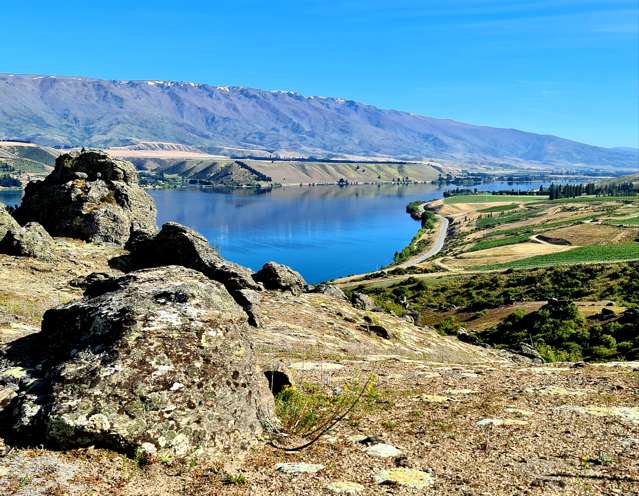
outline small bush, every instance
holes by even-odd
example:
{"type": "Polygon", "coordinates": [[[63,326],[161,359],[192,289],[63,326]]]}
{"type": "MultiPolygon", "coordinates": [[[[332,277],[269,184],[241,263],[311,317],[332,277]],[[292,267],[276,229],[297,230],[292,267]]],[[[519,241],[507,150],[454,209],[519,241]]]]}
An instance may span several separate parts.
{"type": "Polygon", "coordinates": [[[346,410],[349,406],[358,401],[354,411],[362,412],[371,408],[380,395],[376,385],[376,378],[372,376],[363,384],[358,378],[344,385],[338,394],[327,394],[320,386],[312,384],[303,384],[299,387],[293,386],[286,386],[275,398],[276,414],[280,420],[285,431],[294,434],[303,436],[320,428],[334,418],[338,412],[346,410]]]}
{"type": "Polygon", "coordinates": [[[246,484],[247,480],[245,476],[242,474],[226,474],[222,480],[223,484],[228,485],[242,485],[246,484]]]}

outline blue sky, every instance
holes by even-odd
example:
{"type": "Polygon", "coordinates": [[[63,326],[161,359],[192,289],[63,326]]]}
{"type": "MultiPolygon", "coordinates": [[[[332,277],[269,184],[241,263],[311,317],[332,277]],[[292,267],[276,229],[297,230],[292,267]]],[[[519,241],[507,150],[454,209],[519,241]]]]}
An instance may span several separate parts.
{"type": "Polygon", "coordinates": [[[553,134],[597,145],[639,147],[639,0],[539,0],[535,1],[475,0],[416,0],[180,1],[151,0],[94,2],[68,0],[60,2],[4,0],[0,17],[0,68],[1,72],[89,76],[110,79],[163,79],[293,90],[309,95],[338,96],[390,108],[473,123],[553,134]]]}

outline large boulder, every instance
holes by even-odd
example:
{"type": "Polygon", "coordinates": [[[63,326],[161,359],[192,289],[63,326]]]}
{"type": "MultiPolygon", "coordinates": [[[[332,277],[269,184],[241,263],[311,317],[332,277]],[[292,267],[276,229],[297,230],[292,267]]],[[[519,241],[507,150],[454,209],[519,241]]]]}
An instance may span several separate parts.
{"type": "Polygon", "coordinates": [[[5,206],[0,204],[0,244],[7,234],[12,231],[14,232],[19,230],[20,226],[5,206]]]}
{"type": "Polygon", "coordinates": [[[155,237],[139,241],[130,249],[136,265],[146,267],[170,265],[181,265],[201,272],[211,279],[221,282],[229,289],[237,290],[244,289],[260,289],[251,277],[251,270],[223,259],[209,244],[206,238],[185,226],[172,222],[163,225],[161,230],[155,237]]]}
{"type": "Polygon", "coordinates": [[[222,285],[207,278],[201,273],[182,267],[173,266],[138,271],[114,280],[105,292],[45,312],[41,332],[15,342],[5,349],[0,372],[0,389],[13,391],[15,396],[8,408],[12,431],[19,440],[63,449],[94,445],[132,454],[139,449],[162,456],[181,458],[201,455],[214,458],[245,450],[272,424],[273,399],[265,376],[256,366],[251,344],[247,337],[247,317],[222,285]]]}
{"type": "Polygon", "coordinates": [[[53,239],[39,223],[31,222],[22,227],[8,231],[4,238],[0,243],[0,252],[15,256],[22,256],[43,259],[47,259],[51,258],[53,253],[55,244],[53,239]]]}
{"type": "Polygon", "coordinates": [[[287,266],[273,262],[267,262],[258,272],[253,275],[254,280],[263,284],[266,289],[282,291],[289,291],[294,294],[298,295],[304,292],[306,288],[306,283],[303,277],[297,272],[287,266]]]}
{"type": "Polygon", "coordinates": [[[328,284],[318,284],[313,290],[313,292],[322,294],[330,296],[339,299],[347,299],[346,295],[342,289],[337,286],[328,284]]]}
{"type": "Polygon", "coordinates": [[[524,342],[520,342],[515,345],[511,348],[506,351],[519,355],[528,359],[535,364],[541,364],[545,363],[545,359],[543,357],[533,346],[529,344],[524,342]]]}
{"type": "Polygon", "coordinates": [[[54,171],[42,181],[31,182],[27,185],[21,205],[15,212],[15,218],[23,224],[32,221],[40,222],[51,235],[77,238],[93,242],[107,242],[125,245],[133,230],[156,231],[156,210],[153,200],[138,184],[137,172],[130,162],[110,158],[107,154],[99,151],[84,151],[76,154],[64,154],[57,158],[54,171]]]}
{"type": "Polygon", "coordinates": [[[354,307],[362,310],[369,311],[376,309],[375,301],[369,296],[363,293],[357,292],[353,292],[351,295],[351,302],[354,307]]]}
{"type": "Polygon", "coordinates": [[[262,288],[252,279],[250,270],[224,259],[212,248],[204,237],[187,227],[177,223],[170,222],[165,224],[157,235],[151,236],[146,233],[135,232],[127,244],[130,254],[124,268],[128,270],[169,265],[179,265],[199,271],[209,278],[222,283],[235,299],[247,312],[253,325],[257,324],[252,311],[254,302],[257,297],[254,293],[262,288]]]}

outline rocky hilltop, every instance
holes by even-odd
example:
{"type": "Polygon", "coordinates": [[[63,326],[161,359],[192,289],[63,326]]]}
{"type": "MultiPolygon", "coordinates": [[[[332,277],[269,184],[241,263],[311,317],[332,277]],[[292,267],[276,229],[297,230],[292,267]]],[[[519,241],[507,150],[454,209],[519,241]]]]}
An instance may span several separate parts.
{"type": "Polygon", "coordinates": [[[113,159],[100,151],[83,151],[76,154],[64,154],[57,158],[53,172],[41,181],[33,181],[27,185],[22,203],[13,215],[22,223],[34,221],[41,223],[50,234],[57,236],[66,236],[96,242],[126,243],[134,230],[152,231],[156,230],[156,208],[150,196],[140,188],[135,167],[129,162],[113,159]]]}
{"type": "MultiPolygon", "coordinates": [[[[311,287],[294,270],[271,261],[256,273],[221,258],[202,236],[184,226],[169,222],[156,231],[149,223],[130,225],[116,244],[112,237],[86,242],[76,225],[90,226],[84,202],[60,219],[52,238],[40,223],[21,226],[7,210],[0,210],[0,342],[0,494],[212,495],[217,494],[411,494],[547,494],[562,490],[569,494],[631,494],[638,479],[639,418],[636,363],[602,366],[534,364],[531,359],[468,344],[378,309],[369,297],[324,285],[311,287]],[[38,232],[48,247],[35,254],[10,249],[32,232],[38,232]]],[[[84,181],[108,188],[129,185],[126,168],[96,151],[70,159],[72,173],[60,165],[37,191],[42,202],[46,191],[55,197],[84,181]]],[[[129,219],[136,210],[123,201],[117,205],[129,219]]]]}

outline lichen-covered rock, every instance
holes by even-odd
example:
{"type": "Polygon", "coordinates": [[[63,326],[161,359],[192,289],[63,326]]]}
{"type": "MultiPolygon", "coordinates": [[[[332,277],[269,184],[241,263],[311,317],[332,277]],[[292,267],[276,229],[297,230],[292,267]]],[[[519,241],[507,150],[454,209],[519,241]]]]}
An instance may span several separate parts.
{"type": "Polygon", "coordinates": [[[107,154],[97,151],[87,151],[76,154],[65,154],[58,157],[54,171],[42,181],[31,182],[27,185],[22,203],[15,213],[15,217],[22,223],[33,221],[40,222],[51,235],[77,238],[94,242],[109,242],[124,245],[134,230],[156,231],[156,211],[153,199],[139,186],[135,167],[129,162],[110,158],[107,154]]]}
{"type": "Polygon", "coordinates": [[[374,479],[378,484],[397,486],[401,486],[416,489],[422,489],[434,485],[434,478],[432,474],[419,470],[401,467],[399,468],[394,468],[381,471],[375,474],[374,479]]]}
{"type": "Polygon", "coordinates": [[[129,269],[133,269],[164,266],[169,265],[179,265],[199,271],[209,278],[222,283],[235,299],[238,304],[243,307],[249,316],[252,325],[258,325],[252,310],[259,297],[256,292],[262,289],[253,279],[250,270],[224,259],[211,247],[206,239],[195,231],[177,223],[170,222],[163,225],[159,233],[153,237],[140,233],[134,233],[130,241],[127,245],[130,251],[129,262],[129,269]]]}
{"type": "Polygon", "coordinates": [[[10,255],[17,256],[22,256],[43,259],[48,259],[52,257],[54,246],[54,242],[52,238],[40,224],[35,222],[31,222],[22,227],[8,231],[4,238],[0,243],[0,252],[10,255]]]}
{"type": "Polygon", "coordinates": [[[298,295],[304,292],[306,285],[304,278],[297,272],[287,266],[273,262],[268,262],[263,266],[261,270],[254,274],[253,277],[256,281],[261,282],[267,289],[283,291],[289,291],[294,294],[298,295]]]}
{"type": "Polygon", "coordinates": [[[545,363],[545,361],[541,354],[532,346],[530,344],[523,342],[517,344],[512,348],[507,351],[517,354],[529,359],[532,363],[537,364],[541,364],[545,363]]]}
{"type": "Polygon", "coordinates": [[[367,295],[359,292],[353,292],[351,296],[351,302],[355,308],[368,311],[374,310],[376,307],[375,303],[373,299],[367,295]]]}
{"type": "Polygon", "coordinates": [[[7,379],[0,385],[20,389],[12,409],[14,433],[33,442],[63,448],[96,445],[127,453],[152,446],[158,455],[179,458],[200,454],[215,457],[246,449],[272,420],[273,402],[265,376],[256,366],[250,342],[246,339],[247,317],[222,285],[207,278],[201,273],[182,267],[171,266],[134,272],[118,279],[102,293],[45,312],[41,332],[18,341],[7,348],[1,361],[6,367],[23,365],[25,348],[30,351],[28,364],[24,364],[29,378],[7,379]]]}
{"type": "Polygon", "coordinates": [[[343,290],[336,286],[328,284],[320,284],[313,289],[313,292],[323,294],[330,296],[341,299],[346,299],[346,296],[343,290]]]}
{"type": "Polygon", "coordinates": [[[170,222],[163,225],[160,231],[153,240],[145,244],[146,249],[142,249],[137,255],[146,259],[140,262],[151,266],[176,265],[181,265],[201,272],[211,279],[221,282],[229,289],[237,290],[246,289],[260,290],[259,286],[252,279],[250,270],[224,259],[211,247],[206,239],[195,231],[177,223],[170,222]]]}
{"type": "Polygon", "coordinates": [[[2,241],[9,232],[19,230],[20,226],[14,218],[6,208],[6,207],[0,204],[0,244],[2,241]]]}

